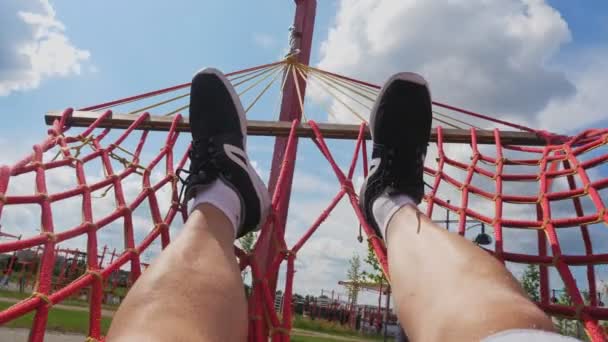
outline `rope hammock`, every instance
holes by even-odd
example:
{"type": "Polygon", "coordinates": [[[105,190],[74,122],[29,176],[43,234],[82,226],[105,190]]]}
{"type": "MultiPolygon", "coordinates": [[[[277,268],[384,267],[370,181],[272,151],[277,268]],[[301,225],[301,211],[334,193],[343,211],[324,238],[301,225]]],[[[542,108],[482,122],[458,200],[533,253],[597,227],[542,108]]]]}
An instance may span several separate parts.
{"type": "MultiPolygon", "coordinates": [[[[33,147],[32,154],[10,166],[0,166],[0,222],[4,231],[0,243],[0,252],[15,255],[25,250],[40,256],[30,296],[0,312],[0,325],[35,311],[30,338],[42,342],[50,309],[67,298],[86,291],[89,297],[89,341],[103,341],[101,326],[103,298],[110,282],[115,289],[118,272],[128,269],[131,284],[143,271],[143,255],[155,243],[164,249],[170,242],[170,229],[180,225],[176,217],[186,220],[186,210],[178,201],[179,186],[175,171],[187,164],[187,149],[178,153],[177,141],[181,132],[188,130],[187,121],[181,113],[188,110],[189,82],[171,87],[82,108],[78,112],[70,109],[47,115],[48,137],[33,147]],[[67,282],[62,268],[60,279],[53,273],[59,256],[74,253],[61,244],[79,238],[87,242],[83,263],[86,267],[76,279],[67,282]],[[34,233],[21,226],[7,226],[2,219],[12,207],[39,206],[40,232],[34,233]],[[82,208],[82,220],[73,226],[63,227],[53,206],[70,199],[77,201],[82,208]],[[122,231],[123,247],[115,246],[110,258],[104,258],[108,247],[99,248],[102,233],[116,226],[122,231]],[[68,171],[75,179],[75,186],[54,192],[48,191],[52,173],[59,170],[68,171]],[[12,184],[27,174],[33,178],[34,190],[27,194],[13,193],[12,184]],[[95,203],[101,197],[115,200],[108,213],[100,214],[95,203]],[[134,212],[145,209],[150,219],[149,226],[140,227],[134,212]],[[138,185],[137,194],[130,199],[125,189],[135,179],[138,185]],[[102,178],[88,174],[91,165],[101,165],[102,178]],[[157,130],[166,131],[163,144],[150,137],[157,130]],[[71,135],[70,128],[81,124],[88,127],[71,135]],[[144,237],[136,242],[137,232],[143,230],[144,237]],[[109,127],[125,128],[117,132],[109,127]]],[[[457,217],[456,233],[470,238],[470,222],[481,223],[492,230],[494,245],[483,248],[503,262],[538,265],[540,272],[539,306],[549,314],[581,321],[591,341],[605,341],[606,335],[597,320],[608,320],[608,309],[600,306],[597,271],[608,262],[608,253],[594,252],[591,230],[604,230],[608,219],[602,191],[608,188],[608,178],[599,171],[608,158],[608,129],[587,130],[576,136],[568,137],[515,124],[441,103],[434,102],[433,139],[437,158],[426,158],[425,179],[430,185],[421,207],[430,218],[446,210],[457,217]],[[506,248],[509,238],[524,230],[535,233],[536,253],[513,252],[506,248]],[[584,245],[584,254],[566,254],[557,233],[562,230],[579,231],[584,245]],[[562,282],[571,304],[556,304],[551,299],[550,273],[553,269],[562,282]],[[466,137],[466,156],[452,156],[449,152],[457,134],[466,137]],[[575,265],[586,268],[586,286],[578,284],[572,270],[575,265]],[[509,191],[510,185],[522,183],[537,193],[523,194],[509,191]],[[555,204],[571,203],[568,213],[555,218],[555,204]],[[508,215],[512,206],[529,209],[527,215],[508,215]],[[526,135],[532,145],[518,145],[518,141],[508,139],[526,135]],[[498,128],[484,130],[480,128],[488,124],[498,128]],[[582,289],[587,289],[590,297],[584,298],[582,289]]],[[[389,276],[385,246],[364,219],[359,207],[353,179],[357,170],[366,176],[368,164],[366,116],[379,92],[379,86],[297,63],[289,59],[227,74],[249,113],[272,88],[281,91],[290,81],[295,83],[304,122],[294,121],[281,128],[288,137],[281,169],[272,199],[272,213],[262,227],[258,241],[270,239],[278,252],[270,257],[270,267],[263,267],[258,247],[249,254],[235,246],[241,270],[250,269],[254,285],[249,297],[250,341],[265,341],[265,331],[276,341],[288,341],[293,317],[292,298],[296,256],[342,199],[346,198],[375,252],[385,274],[389,276]],[[278,212],[287,210],[279,201],[290,191],[284,170],[296,161],[296,142],[299,136],[309,136],[331,168],[341,188],[294,245],[288,246],[284,238],[284,227],[274,224],[278,212]],[[299,85],[302,81],[323,96],[314,104],[334,119],[350,115],[360,124],[335,129],[351,129],[342,136],[354,139],[351,162],[343,168],[338,165],[324,135],[330,135],[329,126],[311,119],[317,114],[303,98],[299,85]],[[267,281],[279,272],[282,265],[287,265],[282,313],[278,315],[274,307],[274,288],[267,281]]],[[[274,105],[277,118],[279,105],[274,105]]]]}

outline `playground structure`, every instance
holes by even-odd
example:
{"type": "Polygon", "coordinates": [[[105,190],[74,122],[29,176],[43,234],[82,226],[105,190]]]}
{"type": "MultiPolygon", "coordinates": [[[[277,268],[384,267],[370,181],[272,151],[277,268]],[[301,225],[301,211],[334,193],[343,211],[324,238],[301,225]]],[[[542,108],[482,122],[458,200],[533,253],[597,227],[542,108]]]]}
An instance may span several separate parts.
{"type": "MultiPolygon", "coordinates": [[[[50,125],[47,138],[33,147],[33,153],[11,166],[0,166],[0,223],[21,239],[0,242],[0,253],[15,253],[32,248],[40,255],[33,295],[0,312],[0,325],[30,312],[35,312],[30,341],[43,341],[49,310],[55,305],[87,288],[89,298],[89,341],[103,340],[100,324],[104,289],[116,279],[121,269],[128,268],[131,281],[136,281],[142,271],[141,254],[154,247],[165,248],[170,242],[170,230],[180,228],[176,216],[186,219],[186,208],[178,202],[179,187],[176,169],[186,167],[188,143],[188,119],[180,114],[187,111],[189,82],[179,85],[82,108],[47,113],[46,121],[50,125]],[[81,276],[54,289],[52,276],[58,244],[78,238],[86,239],[85,266],[81,276]],[[40,231],[28,233],[18,225],[8,227],[2,220],[12,208],[25,205],[39,207],[40,231]],[[98,252],[102,232],[118,228],[124,238],[124,245],[104,263],[98,252]],[[66,200],[77,200],[82,211],[81,221],[71,226],[64,226],[53,206],[66,200]],[[76,182],[60,190],[49,191],[53,173],[65,171],[76,182]],[[28,174],[33,180],[35,191],[26,194],[16,193],[12,187],[28,174]],[[98,212],[98,196],[115,201],[109,210],[98,212]],[[150,219],[144,223],[137,221],[142,210],[150,219]]],[[[608,129],[587,130],[575,136],[564,136],[519,125],[435,101],[432,153],[427,159],[425,180],[431,185],[420,208],[433,218],[437,207],[450,211],[457,220],[455,232],[467,238],[476,231],[467,229],[471,222],[481,222],[492,234],[492,241],[481,246],[503,262],[540,265],[539,306],[549,314],[581,321],[592,341],[605,341],[606,335],[598,320],[608,320],[608,309],[599,306],[596,274],[608,261],[608,252],[593,244],[593,237],[608,221],[604,199],[608,185],[608,179],[600,171],[608,158],[608,129]],[[556,278],[562,283],[573,304],[563,305],[551,302],[551,284],[556,278]],[[563,246],[575,237],[581,240],[582,252],[564,252],[563,246]],[[533,242],[527,250],[516,248],[519,237],[533,242]],[[584,298],[582,289],[589,293],[589,300],[584,298]],[[583,268],[584,272],[575,272],[573,268],[583,268]]],[[[297,0],[290,54],[285,60],[241,70],[227,74],[243,100],[246,111],[250,112],[275,83],[282,94],[278,112],[279,121],[249,120],[248,135],[276,137],[268,185],[272,195],[272,212],[262,228],[253,251],[249,254],[235,246],[241,269],[250,268],[254,287],[249,299],[249,341],[288,341],[293,316],[292,299],[296,256],[344,197],[351,207],[389,280],[385,245],[363,219],[354,183],[355,175],[365,176],[368,169],[367,141],[370,137],[364,114],[378,94],[380,86],[309,66],[316,0],[297,0]],[[294,245],[288,246],[284,239],[298,147],[308,137],[329,164],[340,186],[338,193],[294,245]],[[337,110],[352,113],[361,125],[318,123],[308,119],[305,94],[307,86],[315,86],[332,98],[333,104],[325,112],[332,116],[337,110]],[[329,139],[354,140],[352,159],[344,169],[340,167],[329,139]],[[277,275],[283,264],[286,270],[281,317],[274,311],[274,295],[277,288],[277,275]]]]}
{"type": "MultiPolygon", "coordinates": [[[[17,288],[20,293],[28,292],[28,290],[35,291],[35,282],[38,278],[39,267],[40,259],[42,255],[40,246],[39,247],[15,251],[6,258],[5,266],[3,272],[4,274],[0,286],[6,289],[17,288]],[[15,272],[16,276],[11,277],[15,272]]],[[[66,286],[81,276],[86,273],[86,267],[87,253],[81,251],[77,249],[61,248],[58,245],[55,250],[53,274],[51,285],[53,292],[66,286]]],[[[130,284],[124,281],[120,283],[119,271],[111,274],[106,280],[104,289],[106,296],[104,300],[115,293],[118,286],[127,288],[130,284]]],[[[104,265],[110,265],[117,256],[116,248],[110,253],[108,247],[104,246],[101,253],[97,256],[99,261],[97,266],[101,269],[104,265]],[[110,260],[104,264],[106,254],[110,254],[110,260]]],[[[87,289],[83,288],[80,294],[86,297],[87,293],[87,289]]],[[[128,276],[128,271],[123,273],[128,276]]]]}
{"type": "Polygon", "coordinates": [[[351,326],[359,330],[363,321],[368,328],[375,327],[374,331],[379,334],[378,327],[382,327],[384,332],[384,336],[387,336],[387,324],[397,321],[396,316],[392,311],[390,307],[391,291],[390,286],[381,282],[380,283],[360,282],[356,283],[352,281],[339,281],[338,284],[348,288],[356,288],[358,293],[360,291],[378,292],[378,303],[376,306],[372,305],[366,305],[362,306],[350,304],[348,307],[349,312],[351,312],[351,326]],[[385,295],[385,303],[382,303],[382,295],[385,295]],[[356,320],[359,320],[358,324],[356,320]]]}
{"type": "MultiPolygon", "coordinates": [[[[9,281],[14,269],[15,264],[17,259],[16,255],[18,251],[14,251],[8,258],[6,265],[3,270],[3,275],[0,281],[0,286],[4,286],[4,287],[8,286],[9,281]]],[[[16,235],[10,234],[0,231],[0,239],[9,239],[20,240],[22,235],[16,235]]],[[[0,227],[1,229],[1,224],[0,227]]]]}
{"type": "Polygon", "coordinates": [[[86,268],[86,253],[82,252],[77,249],[62,249],[56,248],[55,257],[56,260],[61,258],[59,274],[52,286],[56,289],[64,287],[85,272],[86,268]]]}

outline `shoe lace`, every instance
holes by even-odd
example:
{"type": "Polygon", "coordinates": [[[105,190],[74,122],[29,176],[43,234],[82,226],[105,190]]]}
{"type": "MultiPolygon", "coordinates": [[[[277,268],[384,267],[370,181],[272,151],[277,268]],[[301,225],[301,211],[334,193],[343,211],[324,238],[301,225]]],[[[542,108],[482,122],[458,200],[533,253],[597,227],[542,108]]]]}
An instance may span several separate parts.
{"type": "Polygon", "coordinates": [[[226,157],[218,143],[211,137],[205,139],[193,140],[188,154],[191,164],[189,169],[178,168],[176,175],[182,184],[177,203],[181,203],[186,190],[191,186],[195,184],[209,184],[217,178],[223,169],[224,161],[226,157]],[[181,174],[187,174],[186,178],[182,178],[181,174]]]}
{"type": "Polygon", "coordinates": [[[394,189],[404,190],[412,186],[418,186],[422,184],[428,185],[423,181],[424,161],[424,156],[426,153],[426,146],[424,146],[408,153],[398,149],[389,147],[384,147],[383,153],[387,163],[387,167],[383,168],[383,173],[380,175],[384,178],[388,185],[394,189]],[[412,158],[415,162],[412,164],[412,158]]]}

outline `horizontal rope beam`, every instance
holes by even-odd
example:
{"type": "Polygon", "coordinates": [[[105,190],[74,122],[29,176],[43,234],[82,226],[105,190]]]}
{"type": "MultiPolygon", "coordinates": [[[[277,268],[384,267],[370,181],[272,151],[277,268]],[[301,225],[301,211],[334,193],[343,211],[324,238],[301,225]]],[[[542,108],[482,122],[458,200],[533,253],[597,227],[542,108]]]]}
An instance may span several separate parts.
{"type": "MultiPolygon", "coordinates": [[[[248,135],[255,136],[288,136],[291,128],[291,122],[248,120],[248,135]]],[[[359,132],[359,125],[321,123],[317,125],[326,139],[357,139],[359,132]]],[[[501,131],[500,135],[501,143],[508,145],[533,145],[538,146],[547,144],[545,140],[533,132],[501,131]]],[[[113,114],[99,123],[98,128],[108,128],[127,129],[139,116],[121,114],[113,114]]],[[[66,121],[66,125],[76,127],[87,127],[100,117],[100,112],[84,111],[74,111],[66,121]]],[[[162,117],[152,116],[135,128],[156,131],[168,131],[172,125],[173,117],[162,117]]],[[[467,143],[471,141],[470,131],[463,129],[449,129],[443,128],[443,135],[444,143],[467,143]]],[[[495,144],[494,132],[490,130],[477,130],[477,144],[495,144]]],[[[296,133],[300,137],[314,137],[314,133],[309,124],[304,123],[298,125],[296,133]]],[[[48,125],[61,118],[62,112],[55,111],[45,114],[45,120],[48,125]]],[[[184,132],[190,130],[188,118],[184,118],[181,122],[177,124],[176,131],[184,132]]],[[[431,141],[436,141],[437,137],[435,128],[431,134],[431,141]]],[[[372,138],[367,128],[365,134],[367,139],[372,138]]]]}

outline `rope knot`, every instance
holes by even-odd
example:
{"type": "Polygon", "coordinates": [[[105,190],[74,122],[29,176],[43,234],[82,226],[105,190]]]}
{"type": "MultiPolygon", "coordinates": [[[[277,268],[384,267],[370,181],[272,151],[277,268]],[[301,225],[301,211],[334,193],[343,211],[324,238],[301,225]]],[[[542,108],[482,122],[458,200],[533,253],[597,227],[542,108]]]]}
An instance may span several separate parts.
{"type": "Polygon", "coordinates": [[[89,274],[90,274],[96,278],[101,282],[103,282],[103,276],[99,270],[89,269],[88,269],[86,273],[89,274]]]}
{"type": "Polygon", "coordinates": [[[57,235],[52,232],[42,232],[41,235],[46,236],[49,241],[56,242],[57,240],[57,235]]]}
{"type": "Polygon", "coordinates": [[[46,294],[40,292],[34,291],[31,296],[30,298],[38,298],[45,302],[49,307],[53,305],[53,303],[50,299],[46,294]]]}
{"type": "Polygon", "coordinates": [[[343,189],[348,193],[353,193],[354,191],[354,187],[352,181],[353,180],[348,179],[344,179],[342,183],[342,189],[343,189]]]}

